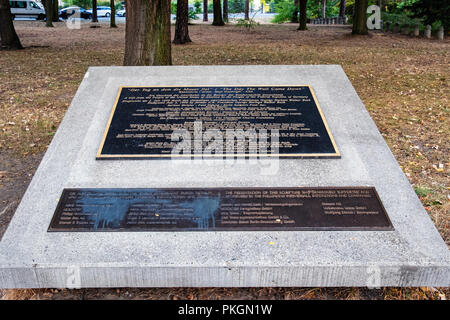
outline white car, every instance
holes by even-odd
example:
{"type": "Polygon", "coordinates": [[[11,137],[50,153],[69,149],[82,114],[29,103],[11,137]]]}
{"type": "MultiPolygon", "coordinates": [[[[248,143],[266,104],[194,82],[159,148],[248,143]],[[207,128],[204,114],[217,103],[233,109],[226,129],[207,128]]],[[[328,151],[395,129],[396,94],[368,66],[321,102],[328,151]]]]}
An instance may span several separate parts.
{"type": "Polygon", "coordinates": [[[43,19],[46,16],[44,6],[43,8],[42,4],[32,0],[10,0],[9,2],[13,19],[16,17],[34,17],[39,20],[43,19]]]}
{"type": "MultiPolygon", "coordinates": [[[[111,15],[111,11],[110,7],[102,6],[97,6],[97,17],[110,17],[111,15]]],[[[89,13],[93,13],[93,11],[94,10],[91,9],[87,10],[89,13]]]]}
{"type": "Polygon", "coordinates": [[[124,9],[120,9],[122,10],[118,10],[116,13],[116,15],[122,17],[126,17],[126,10],[124,9]]]}

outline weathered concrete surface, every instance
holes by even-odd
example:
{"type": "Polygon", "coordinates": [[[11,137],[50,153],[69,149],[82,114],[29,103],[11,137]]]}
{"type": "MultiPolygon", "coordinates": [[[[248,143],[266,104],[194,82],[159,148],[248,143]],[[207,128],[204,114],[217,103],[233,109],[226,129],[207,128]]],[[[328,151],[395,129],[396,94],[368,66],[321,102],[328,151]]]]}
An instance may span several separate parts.
{"type": "Polygon", "coordinates": [[[421,204],[345,74],[340,66],[205,66],[175,67],[94,67],[89,69],[0,244],[0,288],[57,287],[70,286],[74,274],[80,273],[82,287],[209,286],[362,286],[370,285],[391,286],[448,286],[450,282],[450,258],[448,249],[421,204]],[[119,86],[184,85],[260,85],[312,85],[342,155],[342,159],[280,159],[278,172],[274,175],[262,175],[260,166],[247,163],[227,165],[221,159],[204,163],[163,160],[94,160],[119,86]],[[308,186],[366,186],[375,186],[394,226],[395,231],[182,232],[48,233],[47,229],[63,188],[72,187],[279,187],[308,186]]]}

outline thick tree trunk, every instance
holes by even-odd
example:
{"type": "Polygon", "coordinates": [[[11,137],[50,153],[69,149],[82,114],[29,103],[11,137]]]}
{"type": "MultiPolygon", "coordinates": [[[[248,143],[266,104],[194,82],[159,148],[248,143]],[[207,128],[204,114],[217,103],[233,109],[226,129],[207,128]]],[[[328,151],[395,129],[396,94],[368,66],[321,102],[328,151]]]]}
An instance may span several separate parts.
{"type": "Polygon", "coordinates": [[[230,21],[228,19],[228,0],[223,0],[223,16],[224,22],[228,23],[226,22],[230,21]]]}
{"type": "Polygon", "coordinates": [[[55,22],[59,22],[59,11],[58,0],[53,0],[53,6],[52,21],[55,22]]]}
{"type": "Polygon", "coordinates": [[[97,0],[92,0],[92,22],[98,22],[97,9],[97,0]]]}
{"type": "Polygon", "coordinates": [[[110,22],[110,27],[113,28],[117,28],[117,26],[115,20],[116,11],[115,8],[115,2],[114,0],[110,0],[110,7],[111,11],[110,22]]]}
{"type": "Polygon", "coordinates": [[[291,23],[297,23],[299,22],[298,18],[299,10],[299,4],[298,0],[294,0],[294,3],[295,9],[291,18],[291,23]]]}
{"type": "Polygon", "coordinates": [[[208,21],[208,0],[203,0],[203,21],[206,22],[208,21]]]}
{"type": "Polygon", "coordinates": [[[126,19],[126,31],[125,48],[124,65],[128,66],[145,65],[171,65],[171,47],[170,24],[170,1],[166,0],[127,0],[126,5],[127,14],[126,19]]]}
{"type": "Polygon", "coordinates": [[[177,0],[176,23],[175,30],[175,34],[174,38],[173,43],[178,44],[183,44],[191,41],[188,30],[188,19],[189,21],[188,12],[188,0],[177,0]]]}
{"type": "Polygon", "coordinates": [[[322,18],[326,18],[326,12],[327,0],[322,0],[322,18]]]}
{"type": "Polygon", "coordinates": [[[14,26],[10,9],[9,0],[0,0],[0,34],[1,44],[0,49],[9,50],[14,50],[23,49],[23,48],[17,35],[14,26]]]}
{"type": "Polygon", "coordinates": [[[368,0],[355,0],[354,10],[353,17],[353,25],[352,34],[355,34],[364,35],[368,34],[368,31],[366,23],[367,17],[367,12],[366,14],[368,4],[368,0]]]}
{"type": "Polygon", "coordinates": [[[53,19],[53,1],[51,0],[46,0],[45,2],[46,20],[46,27],[53,27],[52,21],[53,19]]]}
{"type": "Polygon", "coordinates": [[[339,17],[343,18],[345,17],[346,5],[346,0],[340,0],[339,15],[339,17]]]}
{"type": "Polygon", "coordinates": [[[298,30],[307,30],[307,0],[299,0],[300,3],[299,4],[300,15],[299,20],[299,25],[298,30]]]}
{"type": "Polygon", "coordinates": [[[245,20],[249,20],[249,0],[245,0],[245,6],[244,10],[245,16],[245,20]]]}
{"type": "Polygon", "coordinates": [[[214,19],[212,25],[217,26],[224,26],[224,23],[222,15],[221,0],[213,0],[213,11],[214,19]]]}

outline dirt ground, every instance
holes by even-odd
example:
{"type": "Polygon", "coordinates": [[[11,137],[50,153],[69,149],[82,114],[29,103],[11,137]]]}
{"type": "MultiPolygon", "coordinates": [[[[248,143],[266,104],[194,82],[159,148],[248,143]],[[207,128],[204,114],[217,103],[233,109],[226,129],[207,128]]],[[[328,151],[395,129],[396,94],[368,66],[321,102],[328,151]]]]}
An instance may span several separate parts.
{"type": "MultiPolygon", "coordinates": [[[[295,25],[261,25],[251,32],[235,26],[215,27],[208,25],[194,25],[190,27],[192,43],[185,45],[173,45],[173,65],[303,64],[340,64],[344,69],[443,238],[450,245],[450,204],[449,163],[450,109],[449,103],[450,83],[450,41],[429,40],[401,35],[374,33],[368,36],[350,36],[350,27],[334,26],[309,26],[309,31],[297,32],[295,25]]],[[[68,29],[64,23],[56,23],[56,28],[45,28],[42,22],[26,21],[15,21],[16,28],[25,50],[0,53],[0,238],[5,230],[88,67],[99,65],[122,65],[124,49],[124,24],[113,30],[105,24],[98,28],[89,28],[89,24],[84,24],[81,29],[68,29]]],[[[444,299],[450,295],[449,288],[384,288],[377,290],[350,288],[169,288],[135,289],[124,289],[42,290],[0,290],[0,299],[444,299]]]]}

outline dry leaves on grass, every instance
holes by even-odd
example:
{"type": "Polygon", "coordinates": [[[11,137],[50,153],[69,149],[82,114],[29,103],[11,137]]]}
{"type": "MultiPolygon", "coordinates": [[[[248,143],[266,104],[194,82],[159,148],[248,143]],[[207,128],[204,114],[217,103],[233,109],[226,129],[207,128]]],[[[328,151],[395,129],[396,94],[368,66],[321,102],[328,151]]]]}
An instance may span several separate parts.
{"type": "MultiPolygon", "coordinates": [[[[232,26],[220,28],[204,25],[190,26],[191,44],[173,46],[173,63],[179,65],[297,64],[341,64],[376,124],[417,193],[445,241],[450,245],[450,189],[449,178],[450,170],[448,138],[450,134],[450,107],[448,99],[450,92],[450,42],[411,38],[399,35],[374,35],[370,37],[351,37],[349,28],[311,26],[308,31],[298,32],[293,25],[261,25],[249,33],[232,26]]],[[[19,159],[24,155],[45,151],[88,67],[94,65],[121,65],[123,57],[124,25],[114,30],[106,27],[93,29],[85,27],[79,30],[71,30],[58,23],[56,28],[44,28],[40,22],[17,22],[16,27],[23,44],[31,48],[15,52],[5,52],[0,55],[0,141],[0,150],[7,150],[19,159]]],[[[449,294],[447,289],[402,289],[394,288],[371,291],[363,289],[298,289],[294,288],[238,289],[129,289],[126,298],[198,299],[223,297],[297,299],[322,299],[326,298],[349,299],[441,299],[449,294]]],[[[12,290],[3,297],[32,298],[49,298],[68,296],[60,292],[12,290]]],[[[87,298],[102,296],[123,297],[122,292],[103,290],[83,290],[75,295],[87,298]]]]}

